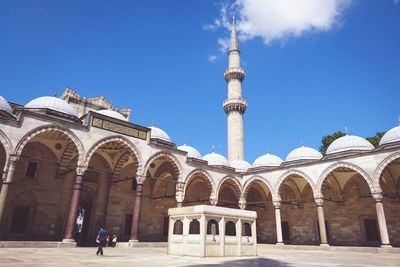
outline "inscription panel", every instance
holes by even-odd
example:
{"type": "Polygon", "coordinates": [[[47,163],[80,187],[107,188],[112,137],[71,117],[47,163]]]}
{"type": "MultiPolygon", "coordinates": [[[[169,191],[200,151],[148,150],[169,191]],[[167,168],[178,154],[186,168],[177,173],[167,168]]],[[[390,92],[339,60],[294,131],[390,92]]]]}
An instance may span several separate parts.
{"type": "Polygon", "coordinates": [[[147,138],[147,132],[137,129],[133,127],[130,127],[113,122],[105,120],[98,118],[93,118],[92,122],[92,126],[106,130],[137,138],[144,140],[148,139],[147,138]]]}

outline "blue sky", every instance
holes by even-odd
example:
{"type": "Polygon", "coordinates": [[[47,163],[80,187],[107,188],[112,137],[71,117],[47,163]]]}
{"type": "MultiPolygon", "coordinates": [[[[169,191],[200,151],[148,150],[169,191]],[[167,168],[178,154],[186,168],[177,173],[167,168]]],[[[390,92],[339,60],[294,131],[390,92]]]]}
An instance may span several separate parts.
{"type": "MultiPolygon", "coordinates": [[[[222,102],[227,96],[227,87],[222,74],[227,65],[227,55],[222,52],[218,40],[229,36],[229,30],[219,23],[234,12],[238,18],[241,37],[242,64],[247,74],[243,87],[243,96],[248,102],[248,109],[244,117],[245,135],[245,159],[251,162],[267,151],[283,158],[303,140],[305,145],[318,148],[322,136],[348,127],[350,133],[365,137],[374,135],[378,131],[385,131],[398,124],[400,89],[400,4],[390,0],[330,0],[347,2],[338,9],[325,12],[336,12],[333,20],[296,21],[285,24],[278,11],[277,21],[255,24],[247,30],[245,22],[254,22],[253,14],[246,9],[247,0],[238,0],[242,6],[231,6],[232,2],[184,0],[130,1],[0,1],[0,94],[10,101],[25,104],[33,98],[45,95],[53,95],[56,88],[60,94],[64,88],[70,86],[86,97],[104,95],[118,107],[131,107],[133,111],[132,122],[149,127],[155,119],[155,125],[165,130],[178,146],[184,142],[197,148],[203,155],[210,152],[215,144],[217,152],[226,155],[226,116],[222,108],[222,102]],[[228,7],[225,15],[223,7],[228,7]]],[[[259,9],[261,20],[273,17],[271,9],[259,9]]],[[[317,14],[326,14],[318,9],[317,14]]]]}

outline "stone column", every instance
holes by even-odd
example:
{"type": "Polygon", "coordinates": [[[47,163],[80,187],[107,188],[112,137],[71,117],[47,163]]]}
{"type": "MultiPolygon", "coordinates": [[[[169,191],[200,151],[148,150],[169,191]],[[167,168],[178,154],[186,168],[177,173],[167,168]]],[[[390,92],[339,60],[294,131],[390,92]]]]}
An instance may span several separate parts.
{"type": "Polygon", "coordinates": [[[70,207],[68,215],[67,223],[64,236],[63,242],[74,242],[73,233],[74,227],[76,223],[77,215],[79,206],[80,196],[82,188],[83,182],[83,176],[88,167],[78,166],[76,170],[76,178],[73,186],[72,195],[70,203],[70,207]]]}
{"type": "Polygon", "coordinates": [[[236,223],[236,232],[237,242],[238,256],[242,256],[242,234],[243,236],[242,227],[242,219],[239,218],[237,222],[236,223]]]}
{"type": "Polygon", "coordinates": [[[317,210],[319,227],[320,235],[320,245],[323,246],[329,246],[328,244],[326,228],[324,213],[323,206],[323,198],[316,198],[315,201],[317,205],[317,210]]]}
{"type": "Polygon", "coordinates": [[[8,166],[6,161],[6,166],[4,167],[4,171],[2,179],[2,185],[0,193],[0,226],[1,224],[3,219],[7,196],[8,195],[9,187],[11,184],[14,176],[16,164],[18,157],[16,156],[10,156],[8,166]]]}
{"type": "Polygon", "coordinates": [[[136,180],[137,178],[137,182],[136,191],[134,204],[132,220],[131,236],[129,242],[138,242],[139,223],[140,217],[141,201],[142,197],[143,185],[144,182],[146,177],[143,175],[137,175],[136,180]]]}
{"type": "Polygon", "coordinates": [[[205,257],[206,255],[206,243],[207,227],[207,223],[206,216],[203,214],[202,213],[200,220],[200,257],[205,257]]]}
{"type": "Polygon", "coordinates": [[[246,203],[247,205],[246,199],[242,197],[240,197],[239,202],[239,206],[241,210],[244,210],[246,207],[246,203]]]}
{"type": "Polygon", "coordinates": [[[276,245],[284,245],[283,240],[282,234],[281,217],[280,208],[281,202],[279,201],[275,201],[273,202],[275,209],[276,227],[277,237],[277,241],[276,245]]]}
{"type": "Polygon", "coordinates": [[[177,206],[178,208],[183,206],[184,196],[184,192],[183,194],[185,183],[181,182],[177,182],[176,185],[176,196],[177,206]]]}
{"type": "Polygon", "coordinates": [[[380,193],[373,193],[372,195],[375,200],[376,204],[376,209],[377,213],[378,223],[381,239],[381,247],[391,247],[390,243],[389,238],[387,227],[382,200],[382,194],[380,193]]]}

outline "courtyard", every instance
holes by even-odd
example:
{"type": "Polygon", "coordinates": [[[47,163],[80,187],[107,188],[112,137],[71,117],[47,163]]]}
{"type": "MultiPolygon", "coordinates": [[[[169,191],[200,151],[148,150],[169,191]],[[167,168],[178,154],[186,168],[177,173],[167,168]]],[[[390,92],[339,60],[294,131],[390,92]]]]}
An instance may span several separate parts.
{"type": "Polygon", "coordinates": [[[0,248],[0,266],[88,266],[167,266],[250,266],[289,267],[300,266],[304,267],[321,266],[339,266],[343,267],[354,266],[400,266],[400,252],[398,249],[384,250],[376,250],[372,248],[366,248],[362,250],[357,248],[347,248],[339,247],[326,250],[321,250],[317,247],[303,247],[301,250],[296,247],[286,247],[278,248],[268,245],[258,245],[258,257],[231,257],[203,258],[174,256],[166,255],[166,248],[145,247],[135,248],[105,248],[105,256],[95,256],[96,248],[0,248]]]}

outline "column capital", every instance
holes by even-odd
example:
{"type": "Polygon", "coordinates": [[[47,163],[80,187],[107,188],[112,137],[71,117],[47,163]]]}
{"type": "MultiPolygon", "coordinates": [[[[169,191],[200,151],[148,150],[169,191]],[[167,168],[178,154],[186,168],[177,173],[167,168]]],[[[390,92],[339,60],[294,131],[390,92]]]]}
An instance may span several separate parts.
{"type": "Polygon", "coordinates": [[[176,185],[176,191],[182,191],[183,192],[185,185],[185,183],[183,182],[177,182],[176,185]]]}
{"type": "Polygon", "coordinates": [[[184,198],[183,191],[176,191],[176,199],[177,203],[183,203],[184,198]]]}
{"type": "Polygon", "coordinates": [[[88,168],[88,166],[84,165],[79,165],[81,166],[77,166],[76,170],[76,174],[82,176],[83,176],[86,171],[88,168]]]}
{"type": "Polygon", "coordinates": [[[274,202],[273,200],[273,204],[275,208],[275,209],[279,209],[281,205],[281,201],[279,200],[275,200],[274,202]]]}
{"type": "Polygon", "coordinates": [[[371,194],[375,201],[378,202],[382,202],[382,199],[383,197],[381,192],[375,192],[377,193],[373,193],[371,194]]]}
{"type": "Polygon", "coordinates": [[[15,164],[17,160],[18,161],[20,158],[20,156],[15,154],[11,154],[10,156],[9,154],[9,160],[10,164],[15,164]]]}
{"type": "Polygon", "coordinates": [[[241,197],[239,200],[239,204],[238,202],[240,209],[244,210],[246,207],[247,202],[245,198],[241,197]]]}
{"type": "Polygon", "coordinates": [[[218,201],[217,197],[215,195],[211,195],[209,199],[212,206],[216,206],[218,201]]]}
{"type": "Polygon", "coordinates": [[[314,200],[318,207],[319,206],[323,206],[324,199],[322,198],[314,198],[314,200]]]}
{"type": "Polygon", "coordinates": [[[146,176],[145,175],[137,174],[136,177],[137,184],[144,184],[145,180],[146,180],[146,176]]]}

